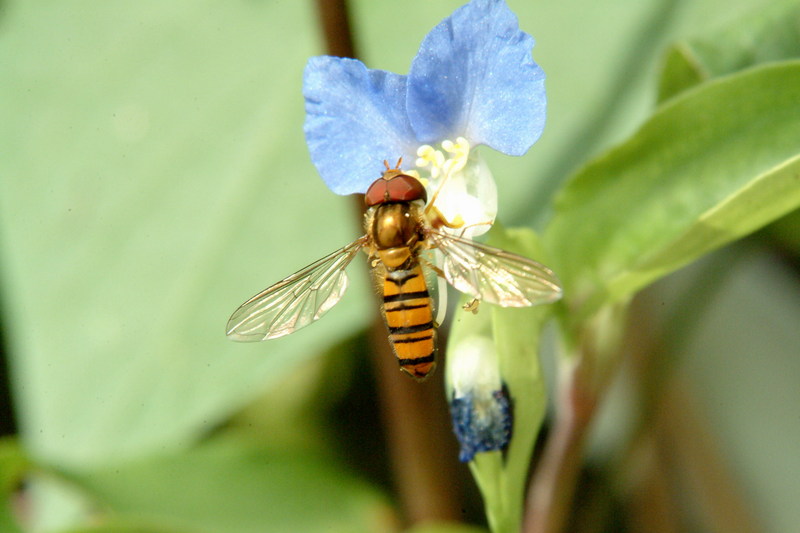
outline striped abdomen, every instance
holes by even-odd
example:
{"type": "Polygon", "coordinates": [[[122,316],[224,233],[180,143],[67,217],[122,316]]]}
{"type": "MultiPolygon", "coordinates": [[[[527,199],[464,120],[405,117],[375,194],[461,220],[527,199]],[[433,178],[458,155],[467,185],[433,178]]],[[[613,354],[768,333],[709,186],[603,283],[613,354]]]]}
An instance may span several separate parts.
{"type": "Polygon", "coordinates": [[[402,370],[418,380],[423,379],[435,369],[436,333],[433,320],[432,300],[428,292],[421,266],[417,265],[408,270],[396,270],[387,272],[384,283],[384,313],[389,332],[389,338],[402,370]]]}

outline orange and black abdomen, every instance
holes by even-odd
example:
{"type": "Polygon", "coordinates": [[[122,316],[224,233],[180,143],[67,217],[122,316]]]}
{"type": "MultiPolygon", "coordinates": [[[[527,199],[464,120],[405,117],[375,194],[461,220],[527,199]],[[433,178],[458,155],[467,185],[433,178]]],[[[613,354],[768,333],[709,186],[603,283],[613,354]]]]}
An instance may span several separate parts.
{"type": "Polygon", "coordinates": [[[402,370],[418,380],[423,379],[435,369],[436,333],[433,321],[432,299],[429,295],[421,267],[417,264],[408,270],[398,269],[387,273],[384,283],[384,313],[389,332],[389,338],[402,370]]]}

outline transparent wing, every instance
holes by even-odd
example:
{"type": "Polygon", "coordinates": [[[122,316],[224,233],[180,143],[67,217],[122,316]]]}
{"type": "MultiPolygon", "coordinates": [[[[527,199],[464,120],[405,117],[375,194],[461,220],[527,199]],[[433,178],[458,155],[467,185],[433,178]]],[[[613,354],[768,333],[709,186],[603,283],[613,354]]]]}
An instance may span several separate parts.
{"type": "Polygon", "coordinates": [[[443,257],[442,270],[447,281],[460,291],[471,295],[484,301],[506,307],[524,307],[557,301],[563,295],[559,280],[552,271],[536,261],[500,249],[453,236],[430,229],[428,233],[432,246],[440,251],[443,257]]]}
{"type": "Polygon", "coordinates": [[[236,341],[260,341],[287,335],[317,320],[336,304],[341,298],[346,290],[348,281],[345,269],[368,240],[365,236],[319,260],[259,293],[240,306],[229,319],[227,326],[227,336],[236,341]]]}

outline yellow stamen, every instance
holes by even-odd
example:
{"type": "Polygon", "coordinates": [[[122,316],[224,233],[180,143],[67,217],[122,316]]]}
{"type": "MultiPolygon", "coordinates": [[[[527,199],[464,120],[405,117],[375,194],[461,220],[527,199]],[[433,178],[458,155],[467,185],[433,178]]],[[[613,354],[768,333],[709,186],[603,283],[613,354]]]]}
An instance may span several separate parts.
{"type": "Polygon", "coordinates": [[[423,145],[418,148],[417,153],[418,158],[416,162],[418,168],[428,168],[432,182],[435,189],[426,209],[426,213],[429,213],[445,183],[454,175],[463,170],[467,163],[470,150],[470,144],[464,137],[458,137],[455,142],[446,138],[441,144],[442,150],[437,150],[430,145],[423,145]]]}

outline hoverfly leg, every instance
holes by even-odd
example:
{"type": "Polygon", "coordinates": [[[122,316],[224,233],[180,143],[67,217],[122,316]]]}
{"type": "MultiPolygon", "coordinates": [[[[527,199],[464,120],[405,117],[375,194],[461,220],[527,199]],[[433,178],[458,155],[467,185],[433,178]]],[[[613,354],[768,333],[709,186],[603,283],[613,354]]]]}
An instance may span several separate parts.
{"type": "Polygon", "coordinates": [[[423,256],[419,256],[418,260],[428,268],[435,272],[440,278],[445,278],[444,272],[436,265],[425,257],[423,256]]]}
{"type": "Polygon", "coordinates": [[[479,310],[480,300],[479,298],[473,298],[470,302],[466,303],[462,306],[462,309],[473,314],[477,314],[479,310]]]}
{"type": "Polygon", "coordinates": [[[460,229],[460,232],[458,232],[458,236],[462,238],[470,238],[466,234],[469,229],[480,226],[487,226],[491,227],[493,225],[493,221],[486,221],[482,222],[479,222],[467,225],[463,225],[455,229],[460,229]]]}

